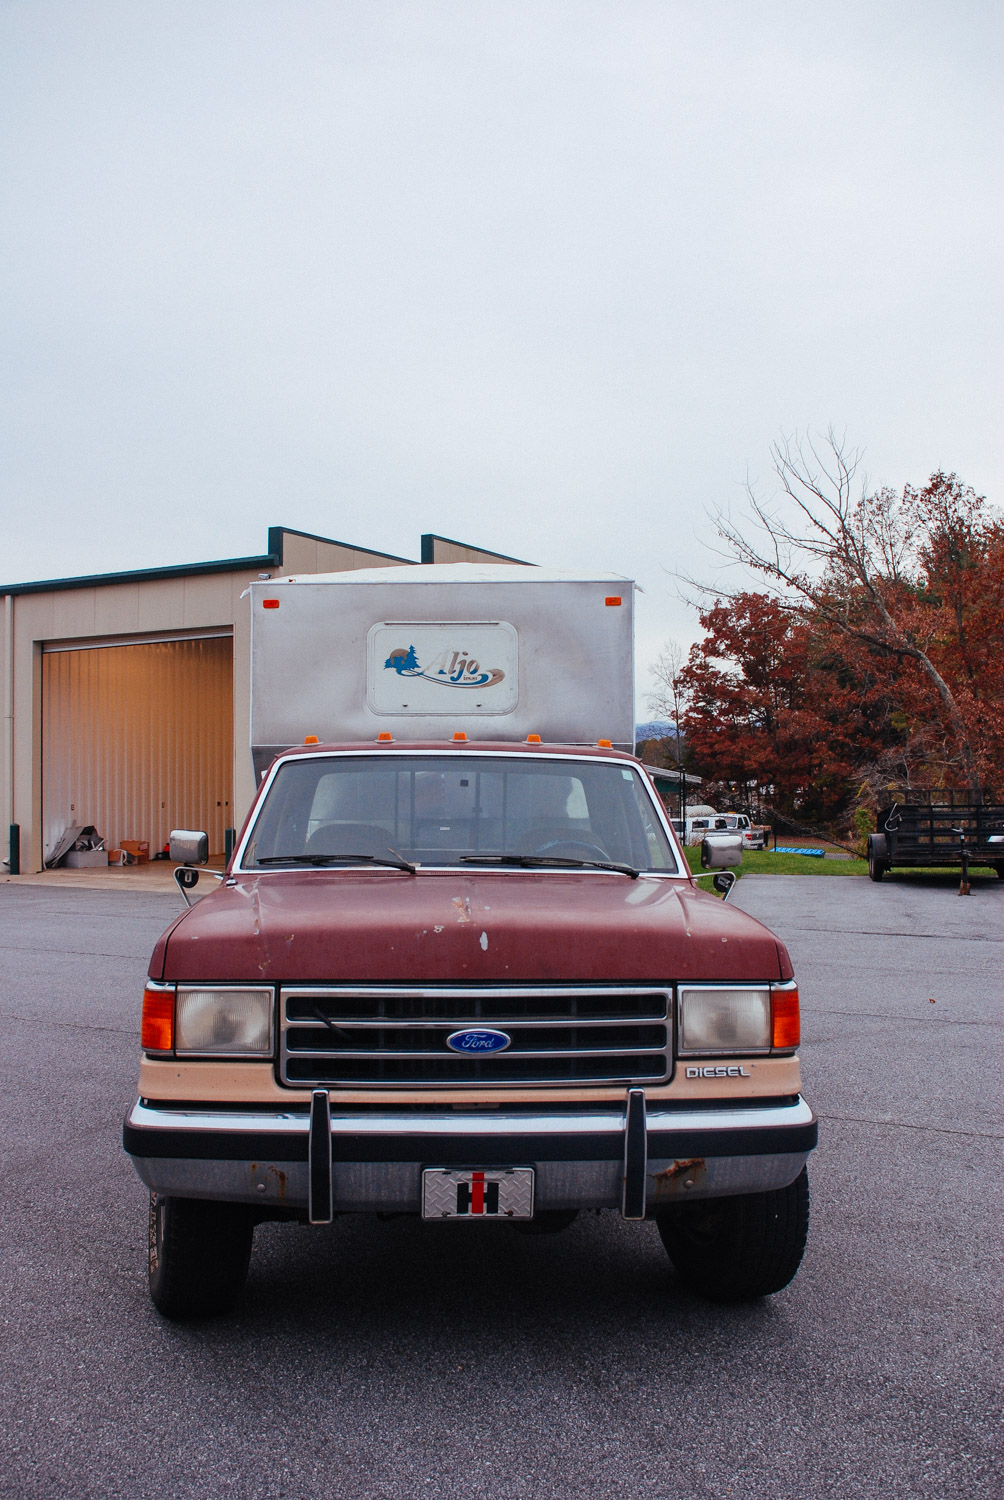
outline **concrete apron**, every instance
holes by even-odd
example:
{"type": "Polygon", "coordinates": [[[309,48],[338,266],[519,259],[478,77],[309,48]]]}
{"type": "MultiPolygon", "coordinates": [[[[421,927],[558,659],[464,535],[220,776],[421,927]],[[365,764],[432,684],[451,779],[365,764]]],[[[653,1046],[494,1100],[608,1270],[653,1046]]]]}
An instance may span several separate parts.
{"type": "MultiPolygon", "coordinates": [[[[113,889],[154,892],[162,894],[171,892],[181,896],[173,876],[176,866],[166,859],[128,866],[112,866],[83,869],[60,868],[34,873],[11,876],[4,869],[0,877],[1,884],[56,886],[65,889],[113,889]]],[[[223,869],[223,860],[211,860],[208,868],[223,869]]],[[[217,882],[209,881],[207,887],[214,887],[217,882]]],[[[199,889],[198,896],[207,893],[199,889]]]]}

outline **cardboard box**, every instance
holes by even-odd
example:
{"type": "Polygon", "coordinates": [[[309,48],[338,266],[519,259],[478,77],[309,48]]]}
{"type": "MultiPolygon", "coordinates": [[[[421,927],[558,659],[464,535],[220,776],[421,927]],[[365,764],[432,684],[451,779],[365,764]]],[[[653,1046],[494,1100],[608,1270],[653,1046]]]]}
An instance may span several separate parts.
{"type": "Polygon", "coordinates": [[[107,866],[108,862],[108,852],[103,849],[98,850],[71,850],[65,855],[64,863],[67,868],[87,868],[107,866]]]}
{"type": "Polygon", "coordinates": [[[147,862],[150,857],[150,846],[148,841],[120,840],[120,848],[131,856],[139,863],[147,862]]]}

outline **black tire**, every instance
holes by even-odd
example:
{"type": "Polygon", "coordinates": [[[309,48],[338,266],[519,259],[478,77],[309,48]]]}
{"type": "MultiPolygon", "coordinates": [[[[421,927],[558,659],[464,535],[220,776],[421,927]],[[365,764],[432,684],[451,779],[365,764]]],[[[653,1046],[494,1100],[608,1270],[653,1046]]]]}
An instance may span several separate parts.
{"type": "Polygon", "coordinates": [[[786,1188],[762,1193],[706,1200],[663,1211],[657,1217],[658,1230],[674,1267],[687,1286],[714,1301],[739,1301],[759,1298],[779,1291],[793,1279],[804,1253],[809,1221],[808,1175],[804,1167],[799,1177],[786,1188]]]}
{"type": "Polygon", "coordinates": [[[250,1211],[242,1205],[167,1197],[151,1193],[149,1223],[149,1291],[158,1312],[171,1319],[207,1317],[229,1312],[238,1300],[246,1281],[253,1242],[254,1220],[250,1211]]]}
{"type": "Polygon", "coordinates": [[[886,852],[886,840],[870,834],[867,845],[868,873],[871,880],[877,882],[881,880],[890,867],[888,861],[882,857],[882,853],[886,852]]]}
{"type": "Polygon", "coordinates": [[[994,869],[998,878],[1004,879],[1004,863],[1000,862],[995,862],[993,866],[994,869]]]}

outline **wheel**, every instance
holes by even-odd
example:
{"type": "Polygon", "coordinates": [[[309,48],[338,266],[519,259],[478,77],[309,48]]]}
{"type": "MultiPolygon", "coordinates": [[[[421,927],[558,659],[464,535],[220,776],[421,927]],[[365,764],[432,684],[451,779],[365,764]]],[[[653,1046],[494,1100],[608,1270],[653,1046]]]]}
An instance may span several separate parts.
{"type": "Polygon", "coordinates": [[[790,1282],[799,1267],[805,1247],[809,1216],[809,1195],[807,1173],[804,1167],[799,1177],[786,1188],[761,1193],[701,1201],[669,1209],[657,1215],[657,1225],[662,1241],[681,1279],[692,1289],[716,1301],[750,1300],[777,1292],[790,1282]]]}
{"type": "Polygon", "coordinates": [[[535,855],[574,858],[610,860],[609,854],[599,846],[584,840],[568,839],[557,839],[545,843],[533,851],[535,855]]]}
{"type": "Polygon", "coordinates": [[[252,1248],[254,1221],[249,1210],[241,1205],[167,1197],[151,1193],[149,1221],[149,1291],[154,1304],[164,1316],[174,1319],[202,1317],[228,1312],[237,1301],[246,1281],[252,1248]]]}
{"type": "Polygon", "coordinates": [[[876,882],[881,881],[884,875],[890,868],[888,861],[881,858],[877,850],[874,836],[869,836],[867,850],[869,879],[876,882]]]}
{"type": "Polygon", "coordinates": [[[1004,879],[1004,863],[998,861],[994,863],[993,867],[998,878],[1004,879]]]}

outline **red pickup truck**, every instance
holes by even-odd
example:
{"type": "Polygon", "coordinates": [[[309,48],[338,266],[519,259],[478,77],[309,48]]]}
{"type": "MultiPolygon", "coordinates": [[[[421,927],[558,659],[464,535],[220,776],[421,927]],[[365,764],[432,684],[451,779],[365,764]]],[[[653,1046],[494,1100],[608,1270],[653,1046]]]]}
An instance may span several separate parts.
{"type": "MultiPolygon", "coordinates": [[[[627,749],[539,737],[399,739],[394,726],[367,739],[286,747],[271,759],[221,884],[179,917],[155,946],[144,996],[139,1097],[125,1119],[124,1144],[150,1194],[150,1289],[157,1308],[172,1318],[223,1312],[237,1300],[247,1275],[255,1224],[272,1218],[326,1224],[338,1213],[402,1211],[427,1220],[558,1229],[587,1207],[654,1222],[681,1277],[712,1298],[753,1298],[781,1289],[797,1271],[809,1222],[805,1160],[816,1142],[816,1119],[800,1093],[798,992],[785,946],[755,920],[695,884],[648,775],[627,749]]],[[[488,597],[480,617],[506,615],[526,657],[533,632],[513,598],[488,597]]],[[[177,834],[174,855],[190,857],[178,874],[190,888],[206,848],[198,834],[177,834]]],[[[425,604],[426,623],[451,622],[439,588],[425,604]]],[[[592,596],[609,597],[610,580],[587,580],[592,596]]],[[[281,597],[294,613],[296,584],[281,597]]]]}

